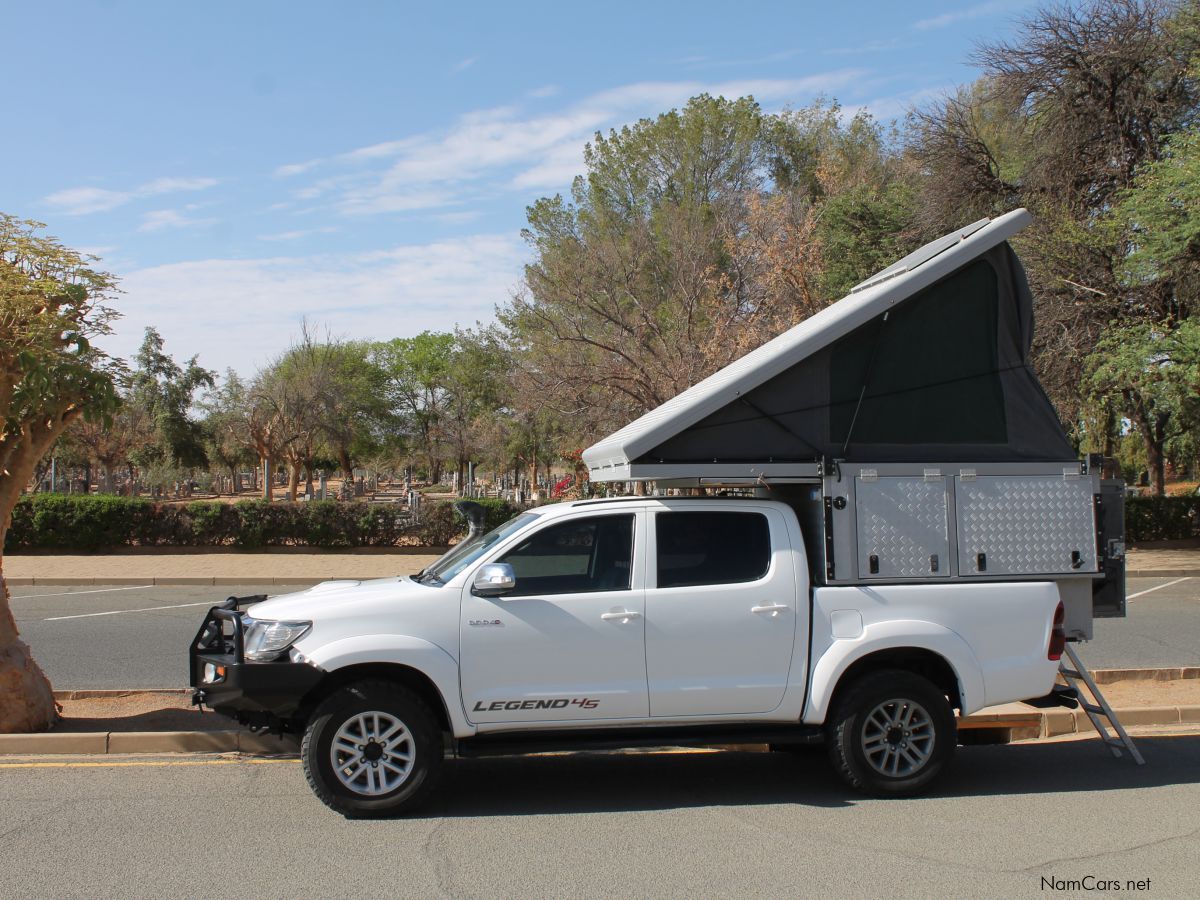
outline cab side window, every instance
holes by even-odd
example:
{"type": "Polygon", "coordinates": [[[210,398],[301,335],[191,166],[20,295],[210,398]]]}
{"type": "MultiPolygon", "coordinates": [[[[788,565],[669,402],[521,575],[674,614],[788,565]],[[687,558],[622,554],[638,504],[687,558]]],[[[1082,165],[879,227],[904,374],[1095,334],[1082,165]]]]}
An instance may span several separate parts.
{"type": "Polygon", "coordinates": [[[512,566],[517,582],[516,589],[509,596],[521,596],[628,590],[631,585],[634,514],[601,516],[572,520],[538,530],[499,560],[512,566]]]}
{"type": "Polygon", "coordinates": [[[771,545],[768,521],[762,513],[738,512],[683,511],[658,513],[655,520],[657,540],[657,587],[662,588],[752,582],[765,576],[770,566],[771,545]]]}

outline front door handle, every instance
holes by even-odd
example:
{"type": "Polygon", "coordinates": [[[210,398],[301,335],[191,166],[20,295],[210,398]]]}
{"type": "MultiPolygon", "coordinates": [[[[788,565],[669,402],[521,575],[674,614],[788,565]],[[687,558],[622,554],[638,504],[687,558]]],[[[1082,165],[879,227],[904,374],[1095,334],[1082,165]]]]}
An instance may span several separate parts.
{"type": "Polygon", "coordinates": [[[768,613],[774,618],[781,612],[790,609],[789,605],[779,603],[767,605],[751,607],[751,612],[758,614],[768,613]]]}
{"type": "Polygon", "coordinates": [[[619,620],[623,623],[641,617],[641,613],[622,609],[623,610],[609,612],[601,615],[601,619],[605,621],[610,621],[619,620]]]}

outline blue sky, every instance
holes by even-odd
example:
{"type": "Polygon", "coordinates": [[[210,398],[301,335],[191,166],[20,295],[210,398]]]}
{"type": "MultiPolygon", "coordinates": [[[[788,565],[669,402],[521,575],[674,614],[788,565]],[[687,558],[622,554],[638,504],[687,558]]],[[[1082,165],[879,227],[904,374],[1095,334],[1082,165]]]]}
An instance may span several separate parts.
{"type": "Polygon", "coordinates": [[[147,324],[158,327],[176,359],[198,354],[206,366],[249,374],[286,348],[304,319],[339,338],[388,338],[486,321],[519,283],[527,251],[519,236],[528,203],[568,189],[591,134],[675,108],[697,93],[753,94],[767,110],[806,105],[820,94],[887,119],[978,76],[966,59],[974,40],[1008,37],[1029,2],[827,3],[551,3],[221,2],[4,0],[0,52],[8,78],[0,156],[0,211],[38,220],[68,245],[94,253],[122,280],[117,333],[104,344],[119,356],[134,351],[147,324]]]}

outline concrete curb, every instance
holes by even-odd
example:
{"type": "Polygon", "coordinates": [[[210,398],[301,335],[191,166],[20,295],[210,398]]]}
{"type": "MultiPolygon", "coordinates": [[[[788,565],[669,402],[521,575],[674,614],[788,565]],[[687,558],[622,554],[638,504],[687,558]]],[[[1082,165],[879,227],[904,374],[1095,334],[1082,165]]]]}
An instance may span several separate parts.
{"type": "Polygon", "coordinates": [[[1187,680],[1200,678],[1200,667],[1166,667],[1158,668],[1104,669],[1098,669],[1091,672],[1093,678],[1098,685],[1109,684],[1126,681],[1164,681],[1187,680]]]}
{"type": "Polygon", "coordinates": [[[109,732],[0,735],[0,755],[89,755],[167,753],[223,753],[236,752],[254,755],[296,754],[299,749],[298,741],[290,736],[283,739],[268,735],[258,735],[236,730],[195,732],[109,732]]]}

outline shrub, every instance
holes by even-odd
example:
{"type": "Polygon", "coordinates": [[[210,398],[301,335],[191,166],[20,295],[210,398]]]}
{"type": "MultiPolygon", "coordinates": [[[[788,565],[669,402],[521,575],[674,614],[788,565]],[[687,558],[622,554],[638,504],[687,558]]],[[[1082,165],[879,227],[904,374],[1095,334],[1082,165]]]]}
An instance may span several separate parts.
{"type": "Polygon", "coordinates": [[[1125,498],[1126,540],[1130,542],[1172,540],[1200,537],[1200,496],[1188,496],[1161,497],[1153,496],[1138,496],[1125,498]]]}
{"type": "Polygon", "coordinates": [[[240,518],[237,509],[231,504],[196,501],[187,505],[186,510],[189,522],[192,541],[198,545],[221,545],[233,543],[240,530],[240,518]]]}
{"type": "Polygon", "coordinates": [[[103,495],[93,496],[50,494],[40,494],[22,498],[16,506],[5,544],[5,550],[41,548],[58,549],[95,550],[129,541],[133,536],[143,534],[154,516],[154,505],[148,500],[103,495]]]}
{"type": "MultiPolygon", "coordinates": [[[[465,523],[455,514],[452,503],[430,503],[422,510],[422,521],[416,527],[396,506],[358,502],[318,501],[292,504],[245,500],[232,504],[196,500],[186,505],[156,504],[144,499],[102,495],[39,494],[23,497],[16,506],[5,544],[5,550],[52,549],[94,551],[119,546],[235,546],[246,549],[282,546],[342,547],[414,545],[443,546],[466,533],[465,523]]],[[[493,528],[511,516],[516,510],[504,501],[484,500],[479,502],[487,509],[486,528],[493,528]]]]}

